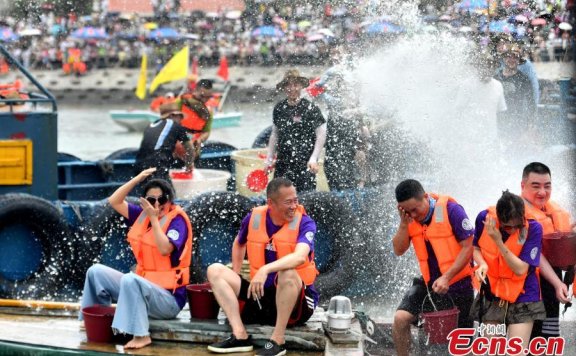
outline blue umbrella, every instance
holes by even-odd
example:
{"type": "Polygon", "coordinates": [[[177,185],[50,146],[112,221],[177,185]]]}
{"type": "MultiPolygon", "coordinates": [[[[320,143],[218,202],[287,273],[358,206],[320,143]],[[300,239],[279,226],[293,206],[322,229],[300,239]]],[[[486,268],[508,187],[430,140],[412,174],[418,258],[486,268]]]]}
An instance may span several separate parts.
{"type": "Polygon", "coordinates": [[[480,10],[487,9],[488,5],[487,0],[464,0],[456,6],[460,9],[464,9],[470,11],[480,10]]]}
{"type": "Polygon", "coordinates": [[[179,32],[172,28],[166,27],[162,27],[164,28],[159,28],[152,31],[148,34],[147,38],[150,39],[154,39],[158,40],[163,39],[173,39],[171,40],[179,39],[182,37],[179,32]]]}
{"type": "Polygon", "coordinates": [[[0,41],[5,42],[10,42],[17,41],[20,37],[12,31],[13,30],[8,27],[0,27],[0,41]]]}
{"type": "Polygon", "coordinates": [[[279,29],[273,26],[262,26],[255,28],[252,32],[252,36],[274,37],[283,37],[284,33],[279,29]]]}
{"type": "Polygon", "coordinates": [[[498,20],[500,21],[494,21],[490,22],[489,27],[489,31],[495,33],[514,33],[516,30],[514,25],[507,22],[508,21],[502,20],[498,20]]]}
{"type": "Polygon", "coordinates": [[[54,35],[55,36],[61,33],[63,33],[65,32],[64,28],[61,25],[57,24],[53,24],[50,30],[50,34],[54,35]]]}
{"type": "Polygon", "coordinates": [[[108,35],[103,28],[97,28],[89,26],[81,28],[80,28],[74,31],[71,35],[71,37],[79,39],[106,39],[109,37],[108,35]]]}
{"type": "Polygon", "coordinates": [[[378,34],[387,33],[396,34],[405,32],[405,29],[403,27],[387,22],[377,22],[370,24],[365,30],[366,33],[371,34],[378,34]]]}

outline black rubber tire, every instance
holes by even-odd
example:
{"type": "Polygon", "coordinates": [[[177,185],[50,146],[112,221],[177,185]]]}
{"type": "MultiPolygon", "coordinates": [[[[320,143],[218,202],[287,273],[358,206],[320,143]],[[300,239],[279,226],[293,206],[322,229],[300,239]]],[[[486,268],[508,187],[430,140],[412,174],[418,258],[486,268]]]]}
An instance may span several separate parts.
{"type": "Polygon", "coordinates": [[[299,201],[305,208],[308,215],[317,223],[317,233],[315,239],[315,246],[325,243],[322,239],[327,239],[331,249],[331,255],[327,260],[319,251],[315,253],[318,268],[320,273],[316,279],[315,284],[323,299],[337,295],[348,287],[357,275],[353,261],[358,232],[356,215],[347,201],[329,192],[308,192],[299,196],[299,201]],[[318,265],[319,258],[326,261],[322,267],[318,265]]]}
{"type": "MultiPolygon", "coordinates": [[[[96,263],[102,263],[112,268],[118,269],[122,272],[128,272],[130,267],[135,263],[135,259],[130,247],[126,239],[129,228],[127,224],[127,220],[113,209],[110,205],[107,200],[102,200],[94,208],[91,214],[85,217],[85,221],[82,238],[83,247],[79,249],[79,262],[78,267],[84,276],[89,267],[96,263]],[[102,255],[110,249],[117,252],[114,255],[107,259],[102,255]]],[[[126,200],[133,203],[137,203],[137,198],[130,197],[126,200]]]]}
{"type": "Polygon", "coordinates": [[[210,263],[219,262],[226,264],[230,262],[231,251],[233,242],[238,232],[242,220],[250,211],[254,207],[254,203],[246,197],[230,192],[208,192],[194,198],[185,209],[191,221],[194,235],[193,252],[191,270],[191,280],[195,283],[200,283],[206,281],[206,268],[210,263]],[[220,260],[203,258],[204,253],[215,250],[223,252],[220,260]],[[218,238],[213,238],[212,233],[216,233],[218,238]]]}
{"type": "Polygon", "coordinates": [[[271,125],[259,133],[258,135],[255,139],[252,145],[252,148],[264,148],[268,146],[269,139],[271,135],[272,131],[272,125],[271,125]]]}
{"type": "MultiPolygon", "coordinates": [[[[61,290],[75,275],[73,266],[76,259],[76,252],[74,247],[70,230],[61,212],[47,200],[27,194],[8,194],[0,196],[0,236],[3,230],[12,226],[25,227],[40,245],[41,249],[41,255],[37,269],[22,279],[15,281],[7,278],[0,273],[0,298],[17,299],[28,299],[55,298],[61,290]]],[[[27,249],[23,249],[22,254],[32,253],[27,249]]],[[[16,238],[22,238],[20,231],[16,238]]]]}
{"type": "Polygon", "coordinates": [[[57,155],[58,155],[57,160],[59,162],[73,162],[82,161],[82,159],[74,155],[67,153],[62,152],[58,152],[57,155]]]}
{"type": "Polygon", "coordinates": [[[135,159],[137,154],[139,150],[139,148],[124,148],[113,152],[106,157],[105,157],[104,161],[113,160],[135,159]]]}

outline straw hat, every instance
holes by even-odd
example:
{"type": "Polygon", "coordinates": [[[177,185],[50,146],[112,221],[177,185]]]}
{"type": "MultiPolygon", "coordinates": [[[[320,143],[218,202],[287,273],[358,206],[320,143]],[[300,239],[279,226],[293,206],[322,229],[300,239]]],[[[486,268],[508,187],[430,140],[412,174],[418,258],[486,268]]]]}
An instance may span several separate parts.
{"type": "Polygon", "coordinates": [[[168,117],[172,114],[176,114],[181,115],[182,119],[185,115],[180,111],[177,103],[165,103],[167,104],[162,104],[159,108],[161,117],[162,119],[166,119],[168,117]]]}
{"type": "Polygon", "coordinates": [[[295,81],[302,86],[302,88],[308,87],[309,83],[309,79],[300,75],[299,71],[296,69],[290,69],[285,73],[284,77],[281,82],[280,82],[276,85],[276,89],[281,90],[291,81],[295,81]]]}

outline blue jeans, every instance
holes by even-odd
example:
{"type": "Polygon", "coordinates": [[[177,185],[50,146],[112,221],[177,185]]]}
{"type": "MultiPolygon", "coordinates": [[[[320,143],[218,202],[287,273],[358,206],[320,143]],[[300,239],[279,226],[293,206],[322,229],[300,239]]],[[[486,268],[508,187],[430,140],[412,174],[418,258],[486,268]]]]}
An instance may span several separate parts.
{"type": "MultiPolygon", "coordinates": [[[[130,334],[136,336],[149,336],[149,322],[148,317],[155,319],[174,319],[181,310],[173,295],[168,291],[133,273],[124,274],[107,266],[97,264],[90,267],[87,271],[81,304],[81,309],[94,305],[109,305],[115,301],[117,305],[112,326],[115,334],[120,333],[130,334]]],[[[84,319],[81,312],[78,319],[84,319]]]]}

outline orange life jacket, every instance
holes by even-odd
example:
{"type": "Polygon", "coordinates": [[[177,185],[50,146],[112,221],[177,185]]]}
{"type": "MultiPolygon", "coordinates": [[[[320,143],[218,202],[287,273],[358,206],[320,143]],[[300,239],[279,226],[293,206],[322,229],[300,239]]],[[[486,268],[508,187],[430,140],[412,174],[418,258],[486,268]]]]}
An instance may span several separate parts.
{"type": "Polygon", "coordinates": [[[161,105],[174,102],[177,99],[173,98],[168,98],[163,96],[159,96],[152,101],[150,105],[150,110],[154,111],[155,112],[159,112],[159,109],[161,105]]]}
{"type": "MultiPolygon", "coordinates": [[[[201,132],[204,128],[208,122],[209,116],[203,116],[195,110],[186,104],[186,100],[195,100],[191,94],[187,93],[181,96],[181,110],[184,115],[184,118],[181,122],[181,126],[182,126],[194,132],[201,132]]],[[[209,115],[208,109],[206,109],[206,113],[209,115]]]]}
{"type": "MultiPolygon", "coordinates": [[[[510,268],[505,261],[496,244],[488,234],[486,226],[478,242],[482,255],[487,264],[488,268],[487,274],[489,281],[492,294],[497,297],[503,300],[514,303],[523,291],[525,282],[528,272],[520,276],[516,275],[510,268]]],[[[506,246],[515,256],[519,256],[526,240],[529,238],[528,233],[528,223],[527,221],[522,229],[516,229],[516,232],[509,237],[505,243],[506,246]]],[[[494,206],[488,209],[488,215],[495,219],[496,223],[495,228],[499,229],[499,223],[494,206]]]]}
{"type": "MultiPolygon", "coordinates": [[[[448,201],[456,202],[451,197],[429,193],[436,201],[435,207],[430,224],[431,225],[423,225],[415,221],[411,222],[408,227],[408,232],[419,263],[420,269],[425,282],[428,284],[431,278],[428,262],[428,250],[427,252],[425,241],[429,241],[436,256],[441,273],[444,274],[453,264],[462,248],[453,233],[448,217],[447,205],[448,201]]],[[[468,263],[464,268],[455,275],[449,282],[450,285],[466,277],[471,276],[472,272],[470,265],[468,263]]]]}
{"type": "Polygon", "coordinates": [[[179,260],[180,262],[178,266],[172,268],[170,255],[163,256],[157,248],[153,232],[150,225],[149,217],[143,212],[140,214],[128,233],[128,241],[137,260],[136,273],[149,281],[173,292],[177,288],[189,284],[192,247],[192,228],[188,216],[179,206],[173,205],[170,211],[159,220],[162,230],[166,233],[172,220],[178,216],[182,216],[186,222],[188,233],[184,248],[179,260]]]}
{"type": "MultiPolygon", "coordinates": [[[[271,237],[268,237],[266,226],[266,216],[268,209],[268,205],[253,208],[248,230],[247,243],[247,251],[250,268],[250,274],[251,278],[255,275],[259,268],[265,265],[265,249],[271,241],[279,259],[294,252],[296,246],[299,233],[300,222],[305,212],[303,207],[299,205],[294,218],[271,237]]],[[[318,273],[314,260],[313,252],[311,258],[296,268],[296,271],[302,280],[306,285],[312,285],[318,273]]]]}
{"type": "Polygon", "coordinates": [[[570,232],[571,230],[570,214],[555,203],[548,201],[545,205],[544,211],[538,208],[526,200],[525,201],[525,214],[526,218],[538,221],[542,226],[544,236],[557,232],[570,232]]]}

